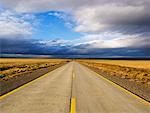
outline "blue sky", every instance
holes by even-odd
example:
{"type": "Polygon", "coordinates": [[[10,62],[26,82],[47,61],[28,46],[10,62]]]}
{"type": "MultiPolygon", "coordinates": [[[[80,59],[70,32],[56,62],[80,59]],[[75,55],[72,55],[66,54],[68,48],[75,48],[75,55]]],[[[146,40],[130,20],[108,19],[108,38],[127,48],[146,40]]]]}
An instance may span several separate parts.
{"type": "Polygon", "coordinates": [[[12,0],[14,1],[6,0],[0,0],[0,33],[1,49],[1,53],[6,54],[22,54],[55,55],[66,55],[73,56],[77,55],[79,56],[106,57],[150,57],[150,14],[149,12],[150,4],[149,0],[144,0],[140,2],[137,0],[133,0],[131,5],[130,0],[123,1],[121,0],[110,1],[112,0],[72,0],[61,0],[63,1],[55,0],[56,1],[49,0],[45,0],[39,1],[31,0],[27,2],[24,0],[12,0]]]}
{"type": "Polygon", "coordinates": [[[75,23],[74,23],[70,21],[71,26],[67,26],[64,19],[59,17],[53,14],[55,14],[66,15],[65,13],[56,11],[48,11],[50,12],[39,13],[35,13],[34,16],[38,19],[39,23],[39,25],[37,27],[35,32],[34,32],[32,37],[35,38],[48,40],[49,39],[62,39],[69,40],[78,38],[82,35],[80,33],[76,32],[73,31],[72,27],[73,27],[75,23]]]}

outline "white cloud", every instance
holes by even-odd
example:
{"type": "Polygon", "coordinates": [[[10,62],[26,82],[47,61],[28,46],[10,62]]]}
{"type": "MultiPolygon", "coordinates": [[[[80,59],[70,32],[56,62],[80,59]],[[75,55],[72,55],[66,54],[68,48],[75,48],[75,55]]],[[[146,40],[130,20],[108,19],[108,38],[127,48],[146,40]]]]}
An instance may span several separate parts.
{"type": "Polygon", "coordinates": [[[20,36],[25,36],[29,35],[28,36],[32,34],[32,30],[33,30],[31,23],[27,21],[24,21],[27,19],[27,15],[25,15],[26,17],[18,15],[14,12],[7,10],[2,10],[4,11],[0,12],[0,37],[3,38],[9,38],[13,37],[12,38],[20,36]]]}
{"type": "MultiPolygon", "coordinates": [[[[136,30],[137,32],[137,29],[135,29],[135,25],[137,27],[138,24],[142,25],[142,24],[146,25],[149,23],[150,17],[149,6],[150,8],[150,1],[148,0],[141,0],[143,1],[135,0],[124,0],[126,1],[120,0],[32,0],[28,1],[24,0],[11,0],[13,1],[7,0],[1,0],[0,3],[19,12],[33,12],[54,11],[63,11],[68,13],[68,12],[73,14],[75,19],[77,23],[77,25],[74,29],[75,31],[80,32],[98,32],[112,29],[112,28],[116,30],[116,29],[120,31],[121,33],[120,28],[123,30],[130,28],[132,28],[133,29],[129,31],[136,30]],[[122,29],[127,26],[128,28],[122,29]]],[[[64,18],[64,16],[57,13],[56,16],[61,17],[59,18],[64,18]]],[[[67,24],[70,25],[70,23],[67,24]]]]}
{"type": "MultiPolygon", "coordinates": [[[[148,0],[141,0],[143,1],[135,0],[80,0],[29,0],[31,1],[23,0],[1,0],[0,3],[18,12],[35,12],[52,11],[52,10],[56,11],[60,11],[70,13],[74,16],[74,19],[77,25],[74,29],[75,31],[80,32],[84,32],[88,34],[74,41],[70,41],[72,42],[71,44],[77,45],[88,44],[91,46],[89,47],[98,48],[113,48],[126,47],[147,46],[149,42],[146,40],[150,38],[150,37],[146,38],[140,36],[139,34],[145,34],[145,32],[150,32],[149,27],[150,29],[150,14],[149,10],[150,6],[150,1],[148,0]],[[138,44],[135,43],[137,42],[138,44]]],[[[13,28],[8,28],[7,23],[1,23],[4,27],[8,29],[9,30],[2,33],[4,33],[9,31],[10,29],[11,34],[15,34],[17,30],[17,32],[25,32],[25,34],[30,34],[29,29],[26,32],[26,27],[30,28],[30,24],[28,22],[24,21],[23,20],[24,24],[21,24],[14,20],[18,17],[11,16],[11,21],[9,24],[10,27],[13,23],[13,28]],[[25,29],[19,29],[23,27],[25,29]]],[[[62,19],[66,19],[67,18],[63,15],[59,13],[52,14],[62,19]]],[[[50,42],[50,44],[55,44],[55,42],[50,42]]],[[[67,24],[70,25],[70,23],[67,24]]]]}
{"type": "Polygon", "coordinates": [[[149,41],[150,43],[150,37],[140,37],[137,35],[124,35],[117,33],[105,33],[103,34],[96,34],[83,36],[80,40],[80,42],[76,43],[75,46],[86,45],[90,48],[123,48],[125,47],[129,48],[127,47],[134,48],[139,48],[150,47],[149,41]],[[110,38],[105,38],[108,37],[110,38]]]}
{"type": "MultiPolygon", "coordinates": [[[[132,21],[136,21],[144,16],[143,13],[145,12],[144,7],[145,6],[119,6],[115,4],[105,4],[107,5],[103,5],[93,6],[83,7],[76,11],[75,12],[75,17],[78,24],[78,25],[75,29],[75,31],[82,32],[97,32],[101,31],[105,29],[105,30],[109,28],[121,25],[130,24],[135,23],[132,21]]],[[[150,14],[149,15],[150,17],[150,14]]]]}
{"type": "Polygon", "coordinates": [[[27,12],[41,12],[51,10],[56,10],[62,8],[64,0],[59,1],[61,0],[28,0],[30,1],[22,0],[1,0],[0,3],[4,4],[7,7],[11,8],[17,11],[18,12],[24,12],[22,13],[27,12]]]}
{"type": "Polygon", "coordinates": [[[57,45],[61,46],[64,46],[71,42],[70,40],[56,39],[52,40],[42,40],[38,42],[41,44],[43,44],[47,46],[59,46],[57,45]]]}
{"type": "Polygon", "coordinates": [[[70,40],[59,39],[53,40],[43,40],[38,42],[41,44],[43,44],[47,46],[65,46],[72,47],[72,49],[76,49],[76,48],[80,47],[86,51],[88,51],[88,49],[92,49],[97,48],[97,49],[110,48],[146,48],[150,47],[149,41],[150,43],[150,37],[146,37],[142,38],[137,35],[123,35],[119,33],[110,33],[106,32],[104,33],[96,34],[92,34],[86,35],[78,39],[70,40]]]}

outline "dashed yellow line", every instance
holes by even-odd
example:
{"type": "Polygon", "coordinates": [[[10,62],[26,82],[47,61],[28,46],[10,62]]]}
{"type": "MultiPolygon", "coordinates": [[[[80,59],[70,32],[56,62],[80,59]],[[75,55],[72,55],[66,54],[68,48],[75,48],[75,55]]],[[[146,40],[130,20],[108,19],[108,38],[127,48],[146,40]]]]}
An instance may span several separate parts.
{"type": "Polygon", "coordinates": [[[72,75],[73,77],[74,79],[75,77],[74,71],[72,75]]]}
{"type": "Polygon", "coordinates": [[[71,104],[70,109],[70,113],[76,113],[76,101],[74,93],[75,93],[74,90],[74,82],[75,74],[73,69],[72,71],[72,85],[71,98],[71,102],[70,106],[71,104]]]}
{"type": "Polygon", "coordinates": [[[73,98],[71,100],[71,106],[70,113],[76,113],[76,100],[77,99],[73,98]]]}
{"type": "Polygon", "coordinates": [[[150,105],[150,103],[147,101],[138,96],[127,90],[115,83],[106,78],[101,75],[97,73],[96,74],[97,76],[110,83],[118,88],[123,91],[133,96],[141,101],[145,104],[148,105],[150,105]]]}
{"type": "Polygon", "coordinates": [[[32,81],[25,84],[7,93],[1,96],[0,95],[0,100],[18,91],[21,90],[21,89],[26,87],[40,79],[41,79],[46,76],[50,73],[53,72],[52,70],[51,72],[49,72],[36,79],[32,80],[32,81]]]}

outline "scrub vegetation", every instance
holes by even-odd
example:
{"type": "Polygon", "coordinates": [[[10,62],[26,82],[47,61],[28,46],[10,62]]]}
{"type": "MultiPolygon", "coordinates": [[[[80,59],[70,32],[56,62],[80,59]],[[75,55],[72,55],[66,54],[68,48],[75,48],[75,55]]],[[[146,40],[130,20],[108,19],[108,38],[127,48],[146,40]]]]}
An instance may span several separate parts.
{"type": "Polygon", "coordinates": [[[58,59],[28,59],[12,58],[1,58],[0,61],[0,71],[1,69],[0,76],[1,81],[3,79],[4,81],[4,79],[6,80],[12,77],[14,77],[18,75],[19,74],[25,73],[28,72],[32,72],[33,70],[37,70],[43,68],[47,68],[52,67],[59,64],[67,61],[68,60],[58,59]]]}
{"type": "Polygon", "coordinates": [[[139,82],[143,84],[150,85],[150,61],[148,61],[144,60],[146,61],[130,60],[132,61],[128,60],[79,60],[81,63],[90,67],[93,67],[98,69],[102,72],[106,73],[113,76],[117,76],[122,78],[129,79],[129,80],[139,82]]]}

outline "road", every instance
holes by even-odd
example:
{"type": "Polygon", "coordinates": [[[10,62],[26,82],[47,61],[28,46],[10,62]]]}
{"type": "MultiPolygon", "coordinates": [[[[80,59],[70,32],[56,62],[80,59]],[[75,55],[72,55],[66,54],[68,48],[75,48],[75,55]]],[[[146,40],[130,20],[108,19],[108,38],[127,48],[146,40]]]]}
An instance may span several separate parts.
{"type": "Polygon", "coordinates": [[[8,95],[1,99],[0,113],[69,113],[71,108],[70,104],[74,106],[73,112],[80,113],[150,113],[150,107],[148,103],[125,91],[117,87],[106,80],[101,78],[97,76],[97,74],[86,67],[76,62],[71,62],[51,72],[37,80],[29,84],[25,87],[21,88],[15,92],[8,95]],[[74,104],[70,103],[70,99],[75,99],[74,104]]]}

